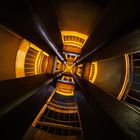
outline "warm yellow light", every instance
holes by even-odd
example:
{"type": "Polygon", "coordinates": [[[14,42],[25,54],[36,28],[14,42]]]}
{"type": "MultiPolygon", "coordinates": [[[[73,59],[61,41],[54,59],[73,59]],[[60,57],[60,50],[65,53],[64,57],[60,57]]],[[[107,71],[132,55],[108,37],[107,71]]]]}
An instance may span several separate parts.
{"type": "Polygon", "coordinates": [[[69,65],[66,65],[66,72],[72,73],[73,69],[73,67],[69,65]]]}
{"type": "Polygon", "coordinates": [[[28,73],[30,72],[26,72],[25,74],[25,69],[27,70],[28,69],[33,69],[31,73],[31,75],[33,75],[32,73],[37,74],[41,74],[42,70],[41,69],[43,56],[48,56],[46,57],[50,56],[48,54],[44,52],[36,46],[28,41],[24,39],[21,42],[19,49],[17,53],[15,65],[16,73],[16,78],[23,77],[28,73]],[[31,47],[32,48],[37,51],[36,52],[37,55],[30,54],[28,51],[31,47]],[[28,61],[28,68],[27,66],[25,67],[25,62],[26,58],[27,60],[31,60],[30,64],[28,61]],[[30,58],[27,57],[30,56],[30,58]],[[34,58],[35,60],[35,61],[33,60],[34,58]],[[31,57],[32,55],[32,59],[31,57]]]}
{"type": "Polygon", "coordinates": [[[81,48],[82,48],[86,41],[88,37],[87,35],[74,31],[61,31],[62,39],[64,45],[68,45],[75,46],[81,48]]]}
{"type": "Polygon", "coordinates": [[[43,51],[43,53],[45,56],[49,56],[49,54],[47,54],[47,53],[43,51]]]}
{"type": "Polygon", "coordinates": [[[69,114],[74,113],[78,113],[78,110],[76,109],[61,109],[54,107],[50,105],[47,107],[51,110],[52,110],[56,112],[68,114],[67,113],[69,114]]]}
{"type": "Polygon", "coordinates": [[[81,76],[81,68],[77,68],[76,73],[78,76],[81,76]]]}
{"type": "Polygon", "coordinates": [[[77,58],[77,56],[75,56],[73,61],[75,61],[77,58]]]}
{"type": "Polygon", "coordinates": [[[91,65],[89,77],[89,81],[92,83],[94,83],[95,80],[97,76],[97,62],[92,62],[91,65]]]}
{"type": "Polygon", "coordinates": [[[36,57],[35,64],[35,74],[39,74],[39,65],[41,62],[40,61],[42,60],[39,59],[41,54],[41,50],[40,50],[37,55],[36,57]]]}
{"type": "Polygon", "coordinates": [[[66,35],[76,36],[86,40],[88,37],[88,35],[80,33],[81,32],[71,31],[61,31],[62,36],[68,36],[66,35]]]}
{"type": "Polygon", "coordinates": [[[57,59],[57,63],[62,64],[62,62],[61,61],[57,59]]]}
{"type": "Polygon", "coordinates": [[[68,59],[68,55],[66,53],[65,55],[66,61],[68,59]]]}
{"type": "Polygon", "coordinates": [[[73,83],[74,83],[74,81],[73,77],[69,76],[63,76],[61,79],[61,80],[70,81],[73,83]]]}
{"type": "Polygon", "coordinates": [[[125,54],[125,76],[122,88],[117,98],[118,100],[122,100],[121,99],[124,94],[129,81],[129,73],[130,67],[129,62],[129,58],[128,54],[125,54]]]}
{"type": "Polygon", "coordinates": [[[60,88],[56,90],[56,93],[60,94],[64,96],[74,96],[74,94],[72,90],[69,90],[60,88]]]}
{"type": "Polygon", "coordinates": [[[82,67],[84,65],[82,64],[81,64],[76,67],[82,67]]]}
{"type": "Polygon", "coordinates": [[[77,66],[76,70],[76,74],[79,76],[81,76],[83,64],[81,64],[77,66]]]}
{"type": "Polygon", "coordinates": [[[26,56],[26,54],[29,48],[29,44],[30,45],[28,41],[24,39],[21,41],[21,43],[19,49],[17,53],[15,66],[16,74],[16,78],[23,77],[25,76],[24,69],[24,64],[26,56]]]}

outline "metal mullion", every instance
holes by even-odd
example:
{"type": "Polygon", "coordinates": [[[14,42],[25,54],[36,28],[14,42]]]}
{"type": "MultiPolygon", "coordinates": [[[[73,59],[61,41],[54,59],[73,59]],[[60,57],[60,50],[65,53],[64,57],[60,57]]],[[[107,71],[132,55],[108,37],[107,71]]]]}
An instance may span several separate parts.
{"type": "Polygon", "coordinates": [[[23,69],[33,69],[34,71],[34,67],[26,67],[23,69]]]}
{"type": "Polygon", "coordinates": [[[36,57],[38,53],[34,55],[29,53],[27,53],[26,56],[27,58],[28,55],[32,57],[36,58],[36,57]]]}
{"type": "MultiPolygon", "coordinates": [[[[43,122],[47,122],[44,120],[46,120],[46,116],[45,114],[43,121],[43,122]]],[[[48,112],[51,110],[48,109],[47,115],[48,113],[48,112]]],[[[42,129],[42,126],[40,126],[40,129],[42,129]]],[[[46,109],[47,109],[47,108],[46,107],[46,109]]],[[[44,112],[45,112],[45,111],[44,110],[44,112]]]]}
{"type": "MultiPolygon", "coordinates": [[[[77,121],[75,114],[74,112],[73,116],[74,114],[74,120],[77,121]]],[[[76,126],[76,123],[73,125],[76,126]]]]}
{"type": "Polygon", "coordinates": [[[34,67],[34,64],[30,63],[24,63],[24,65],[33,65],[34,67]]]}
{"type": "MultiPolygon", "coordinates": [[[[55,113],[55,111],[53,111],[52,119],[55,119],[53,117],[55,113]]],[[[56,129],[55,126],[54,129],[56,129]]],[[[51,121],[52,123],[52,120],[51,121]]]]}
{"type": "Polygon", "coordinates": [[[26,57],[25,60],[25,61],[28,60],[35,62],[35,60],[30,59],[26,57]]]}
{"type": "MultiPolygon", "coordinates": [[[[71,126],[70,123],[70,112],[69,115],[69,126],[71,126]]],[[[70,129],[68,130],[69,132],[69,137],[70,135],[70,129]]]]}
{"type": "Polygon", "coordinates": [[[83,135],[83,132],[82,125],[79,113],[79,108],[78,110],[77,102],[75,97],[74,95],[74,99],[77,107],[77,113],[80,126],[81,130],[81,134],[83,135]]]}
{"type": "Polygon", "coordinates": [[[25,72],[25,76],[26,74],[30,74],[30,73],[34,74],[34,72],[25,72]]]}
{"type": "MultiPolygon", "coordinates": [[[[65,113],[62,114],[64,114],[63,119],[64,121],[65,119],[65,113]]],[[[63,127],[62,129],[62,136],[63,134],[63,127]]],[[[64,123],[63,122],[63,124],[64,124],[64,123]]]]}
{"type": "MultiPolygon", "coordinates": [[[[50,112],[50,109],[48,109],[49,111],[48,111],[46,116],[45,114],[45,121],[47,117],[46,117],[49,113],[50,112]]],[[[46,131],[48,132],[49,130],[49,125],[46,131]]]]}
{"type": "Polygon", "coordinates": [[[29,50],[33,52],[38,53],[38,50],[35,49],[30,46],[29,50]]]}
{"type": "MultiPolygon", "coordinates": [[[[59,120],[60,113],[58,112],[57,120],[58,119],[59,120]]],[[[55,132],[56,134],[56,130],[55,128],[55,132]]]]}

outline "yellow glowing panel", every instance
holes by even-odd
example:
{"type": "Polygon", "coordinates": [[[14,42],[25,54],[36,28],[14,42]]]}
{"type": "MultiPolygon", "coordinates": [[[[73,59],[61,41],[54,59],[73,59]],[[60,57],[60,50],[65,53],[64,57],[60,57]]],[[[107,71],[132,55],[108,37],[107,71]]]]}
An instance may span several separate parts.
{"type": "Polygon", "coordinates": [[[37,55],[36,57],[35,64],[35,74],[39,74],[39,64],[41,63],[41,59],[39,59],[41,54],[41,50],[40,50],[37,55]]]}
{"type": "Polygon", "coordinates": [[[71,73],[72,73],[73,69],[73,67],[68,65],[65,66],[67,66],[65,71],[71,73]]]}
{"type": "Polygon", "coordinates": [[[97,76],[97,62],[93,62],[92,61],[91,66],[89,77],[89,81],[92,83],[94,83],[95,80],[97,76]]]}
{"type": "Polygon", "coordinates": [[[57,59],[56,67],[55,68],[55,72],[60,72],[62,69],[62,62],[61,61],[57,59]]]}
{"type": "Polygon", "coordinates": [[[86,41],[88,37],[88,36],[79,32],[73,31],[63,31],[61,32],[63,44],[65,45],[69,45],[78,47],[82,48],[86,41]]]}
{"type": "Polygon", "coordinates": [[[69,81],[73,83],[74,83],[74,81],[73,77],[69,76],[64,76],[60,79],[62,80],[69,81]]]}
{"type": "Polygon", "coordinates": [[[62,70],[62,64],[57,63],[56,67],[55,72],[58,72],[62,70]]]}
{"type": "Polygon", "coordinates": [[[74,62],[77,58],[77,56],[76,56],[65,54],[65,57],[67,61],[71,61],[74,62]]]}
{"type": "Polygon", "coordinates": [[[77,58],[77,56],[75,56],[73,61],[75,61],[77,58]]]}
{"type": "Polygon", "coordinates": [[[82,67],[84,65],[82,64],[81,64],[76,67],[82,67]]]}
{"type": "Polygon", "coordinates": [[[85,66],[83,75],[83,79],[88,80],[89,80],[90,71],[91,65],[91,64],[92,63],[88,62],[84,64],[86,65],[85,66]]]}
{"type": "Polygon", "coordinates": [[[60,82],[57,82],[56,87],[59,89],[72,90],[74,90],[75,86],[73,84],[69,84],[60,82]]]}
{"type": "Polygon", "coordinates": [[[16,72],[16,78],[23,77],[25,76],[24,71],[24,65],[26,54],[29,48],[29,44],[30,45],[28,41],[24,39],[21,41],[21,43],[19,49],[17,53],[15,66],[16,72]]]}
{"type": "Polygon", "coordinates": [[[64,80],[65,76],[64,76],[60,79],[63,80],[64,80]]]}
{"type": "Polygon", "coordinates": [[[69,61],[67,63],[63,64],[63,67],[62,68],[64,72],[73,73],[74,69],[74,67],[73,62],[69,61]]]}
{"type": "Polygon", "coordinates": [[[74,84],[74,80],[72,76],[71,79],[74,84]]]}
{"type": "Polygon", "coordinates": [[[74,94],[72,90],[62,89],[63,88],[58,88],[56,92],[56,93],[60,94],[64,96],[74,96],[74,94]]]}
{"type": "MultiPolygon", "coordinates": [[[[36,46],[35,45],[31,43],[30,46],[31,47],[38,51],[38,53],[35,60],[35,74],[42,74],[42,63],[44,56],[50,57],[49,56],[46,52],[44,52],[36,46]]],[[[46,64],[47,65],[48,65],[48,58],[46,64]]],[[[46,67],[47,67],[48,66],[46,66],[46,67]]]]}
{"type": "Polygon", "coordinates": [[[76,70],[76,74],[79,76],[81,76],[83,64],[81,64],[77,66],[76,70]]]}
{"type": "Polygon", "coordinates": [[[48,56],[44,55],[44,54],[43,52],[42,56],[43,54],[42,59],[40,67],[40,70],[43,74],[47,72],[46,71],[48,64],[48,56]]]}
{"type": "Polygon", "coordinates": [[[68,55],[66,53],[65,55],[66,61],[68,59],[68,55]]]}
{"type": "Polygon", "coordinates": [[[62,64],[62,62],[61,61],[57,59],[57,63],[62,64]]]}
{"type": "Polygon", "coordinates": [[[64,51],[74,53],[80,54],[81,52],[81,48],[75,46],[69,45],[64,45],[63,48],[64,51]]]}
{"type": "Polygon", "coordinates": [[[88,35],[80,33],[81,32],[71,31],[63,31],[61,32],[62,36],[67,36],[68,35],[73,36],[77,36],[78,37],[86,40],[88,37],[88,35]]]}
{"type": "Polygon", "coordinates": [[[125,76],[123,85],[121,90],[117,98],[119,100],[121,100],[122,97],[125,92],[127,86],[129,81],[129,73],[130,67],[129,62],[129,58],[128,54],[125,54],[125,76]]]}
{"type": "Polygon", "coordinates": [[[48,64],[46,72],[49,73],[53,73],[54,62],[55,60],[54,56],[51,56],[51,54],[48,58],[48,64]]]}
{"type": "Polygon", "coordinates": [[[81,76],[81,68],[77,68],[76,73],[78,76],[81,76]]]}
{"type": "Polygon", "coordinates": [[[16,71],[16,78],[23,77],[28,73],[28,76],[29,74],[29,72],[26,72],[25,74],[25,68],[26,70],[28,69],[32,69],[34,67],[33,71],[32,72],[31,74],[30,75],[34,75],[32,73],[34,73],[35,70],[35,74],[41,74],[42,70],[41,70],[43,55],[48,56],[49,56],[48,54],[44,52],[36,46],[28,41],[24,39],[21,42],[19,49],[17,53],[15,66],[16,68],[15,67],[16,71]],[[37,53],[36,51],[37,55],[29,54],[28,51],[31,47],[32,48],[37,51],[37,53]],[[25,59],[27,60],[31,60],[29,59],[33,60],[29,63],[28,61],[28,67],[25,67],[25,59]],[[28,58],[27,55],[28,53],[28,57],[29,56],[33,58],[28,58]],[[34,60],[35,58],[35,62],[34,60]]]}
{"type": "Polygon", "coordinates": [[[49,56],[49,54],[47,54],[47,53],[43,51],[43,53],[45,56],[49,56]]]}

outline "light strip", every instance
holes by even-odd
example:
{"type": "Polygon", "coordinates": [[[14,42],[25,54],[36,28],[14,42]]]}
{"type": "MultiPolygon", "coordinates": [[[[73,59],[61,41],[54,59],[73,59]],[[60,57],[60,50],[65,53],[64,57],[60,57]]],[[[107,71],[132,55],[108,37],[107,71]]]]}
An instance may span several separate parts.
{"type": "Polygon", "coordinates": [[[63,57],[58,50],[54,43],[55,42],[51,42],[53,41],[49,38],[49,36],[46,31],[45,28],[45,27],[42,23],[40,19],[39,19],[37,15],[34,14],[33,16],[35,21],[36,25],[37,28],[39,33],[47,44],[48,44],[51,49],[52,47],[52,49],[63,62],[64,60],[64,58],[63,57]]]}
{"type": "Polygon", "coordinates": [[[38,121],[46,109],[47,107],[47,105],[45,104],[35,119],[32,124],[33,127],[35,127],[38,121]]]}
{"type": "Polygon", "coordinates": [[[93,68],[92,69],[92,64],[94,64],[94,75],[92,79],[93,80],[89,80],[92,84],[93,83],[94,83],[97,76],[97,70],[98,72],[97,67],[97,62],[92,62],[91,65],[90,74],[89,75],[89,79],[90,79],[90,78],[92,74],[93,68]]]}
{"type": "Polygon", "coordinates": [[[122,88],[117,98],[118,100],[122,100],[121,99],[124,94],[129,81],[129,73],[130,67],[129,62],[129,58],[128,54],[125,54],[125,76],[122,88]]]}
{"type": "Polygon", "coordinates": [[[35,64],[35,74],[39,74],[39,67],[38,66],[40,62],[39,63],[39,58],[41,54],[41,51],[39,51],[36,57],[35,64]]]}

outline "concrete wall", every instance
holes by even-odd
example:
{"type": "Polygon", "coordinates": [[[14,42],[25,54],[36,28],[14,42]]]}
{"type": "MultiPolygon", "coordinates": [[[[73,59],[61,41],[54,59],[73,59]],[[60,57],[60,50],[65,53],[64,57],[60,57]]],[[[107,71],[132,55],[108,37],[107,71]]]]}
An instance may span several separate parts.
{"type": "Polygon", "coordinates": [[[124,76],[125,69],[124,65],[125,67],[125,60],[124,56],[119,56],[121,57],[117,57],[108,59],[102,61],[98,61],[98,71],[96,79],[94,84],[99,87],[112,94],[113,96],[117,97],[119,92],[120,92],[120,91],[122,84],[124,76]]]}
{"type": "Polygon", "coordinates": [[[11,32],[5,29],[0,25],[0,81],[3,80],[11,79],[15,78],[15,65],[16,55],[21,42],[22,38],[21,38],[16,35],[15,35],[11,32]]]}

